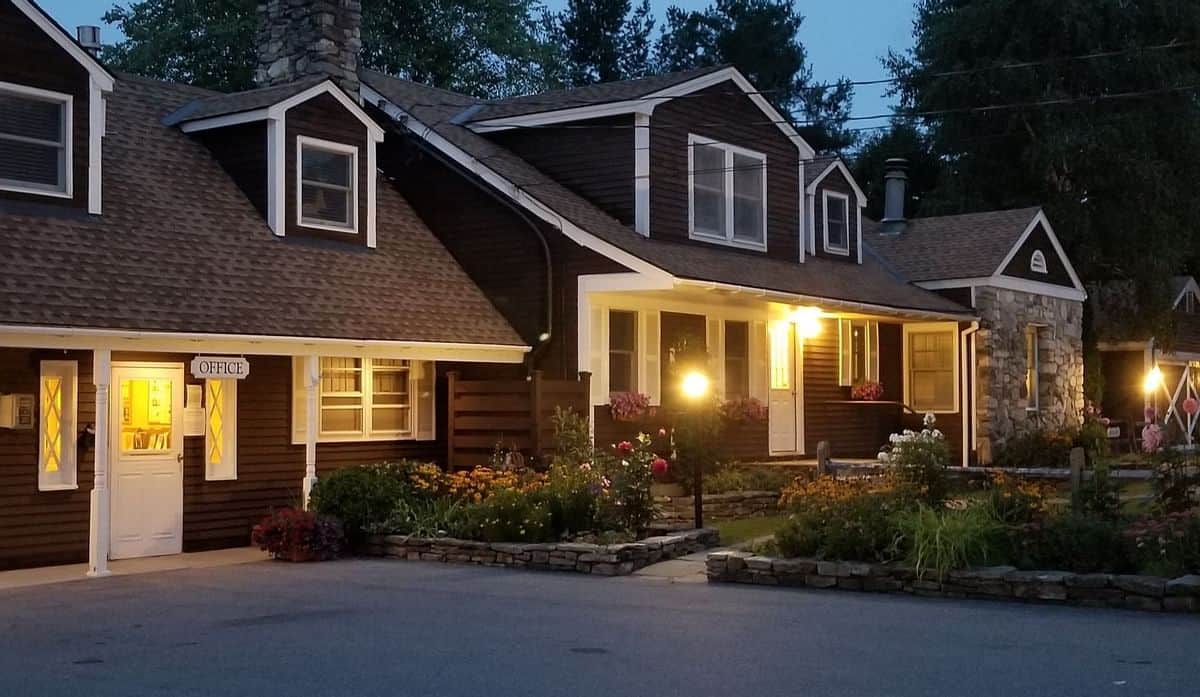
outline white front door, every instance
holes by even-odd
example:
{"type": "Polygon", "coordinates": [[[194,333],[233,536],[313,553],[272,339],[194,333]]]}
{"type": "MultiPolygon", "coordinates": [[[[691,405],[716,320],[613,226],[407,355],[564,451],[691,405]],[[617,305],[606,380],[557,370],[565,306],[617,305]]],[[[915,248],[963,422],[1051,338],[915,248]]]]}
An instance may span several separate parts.
{"type": "Polygon", "coordinates": [[[800,427],[803,409],[802,398],[802,346],[797,340],[795,326],[789,321],[770,322],[768,331],[769,357],[769,401],[768,408],[769,430],[769,450],[772,455],[783,454],[795,454],[803,452],[802,431],[800,427]]]}
{"type": "Polygon", "coordinates": [[[185,389],[183,364],[124,364],[113,366],[110,422],[114,425],[111,440],[111,524],[110,557],[115,559],[176,554],[182,552],[183,460],[182,417],[185,389]]]}

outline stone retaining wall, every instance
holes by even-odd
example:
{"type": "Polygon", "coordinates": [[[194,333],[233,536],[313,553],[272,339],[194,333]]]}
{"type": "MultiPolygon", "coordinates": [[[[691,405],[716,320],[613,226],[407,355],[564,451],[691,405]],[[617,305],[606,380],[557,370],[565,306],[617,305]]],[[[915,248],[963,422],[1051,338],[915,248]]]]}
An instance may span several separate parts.
{"type": "Polygon", "coordinates": [[[853,590],[954,598],[986,598],[1155,611],[1200,612],[1200,575],[1190,575],[1175,579],[1139,575],[1079,574],[1051,571],[1021,571],[1009,566],[984,568],[950,572],[944,582],[918,576],[912,568],[903,565],[821,561],[806,559],[779,559],[742,552],[713,552],[707,557],[707,577],[710,582],[719,582],[853,590]]]}
{"type": "MultiPolygon", "coordinates": [[[[707,494],[703,496],[704,506],[704,520],[709,521],[721,521],[772,515],[778,514],[779,492],[744,491],[719,494],[707,494]]],[[[655,497],[655,505],[658,512],[657,521],[664,524],[690,524],[694,519],[694,504],[692,495],[655,497]]]]}
{"type": "Polygon", "coordinates": [[[608,576],[627,575],[635,570],[656,562],[698,552],[717,545],[719,541],[718,532],[709,527],[649,538],[632,543],[606,545],[582,543],[527,544],[521,543],[492,543],[451,538],[418,538],[402,535],[377,536],[369,538],[360,550],[365,555],[399,559],[471,564],[503,567],[566,571],[608,576]]]}

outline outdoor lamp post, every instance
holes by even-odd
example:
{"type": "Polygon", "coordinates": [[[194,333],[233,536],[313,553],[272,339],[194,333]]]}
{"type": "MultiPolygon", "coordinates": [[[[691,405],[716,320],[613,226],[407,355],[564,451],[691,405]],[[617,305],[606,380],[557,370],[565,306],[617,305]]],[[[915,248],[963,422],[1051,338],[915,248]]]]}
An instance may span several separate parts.
{"type": "MultiPolygon", "coordinates": [[[[681,384],[681,391],[694,415],[701,402],[708,396],[711,388],[711,382],[708,376],[700,371],[692,371],[685,375],[681,384]]],[[[693,465],[694,525],[697,529],[703,527],[703,465],[702,460],[697,460],[693,465]]]]}

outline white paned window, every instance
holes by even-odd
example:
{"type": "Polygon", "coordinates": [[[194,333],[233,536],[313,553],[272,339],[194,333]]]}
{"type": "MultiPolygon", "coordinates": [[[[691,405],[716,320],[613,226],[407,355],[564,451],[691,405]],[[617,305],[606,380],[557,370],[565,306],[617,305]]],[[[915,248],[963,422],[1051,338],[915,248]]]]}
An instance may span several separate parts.
{"type": "Polygon", "coordinates": [[[413,432],[412,413],[413,376],[409,360],[369,359],[346,357],[322,357],[320,366],[321,374],[318,388],[319,410],[319,437],[327,440],[382,439],[411,437],[413,432]]]}
{"type": "Polygon", "coordinates": [[[766,249],[766,155],[716,142],[693,135],[689,137],[689,188],[690,236],[696,239],[758,249],[766,249]]]}
{"type": "Polygon", "coordinates": [[[906,402],[915,412],[957,412],[957,326],[951,323],[943,325],[905,325],[906,402]]]}
{"type": "Polygon", "coordinates": [[[868,381],[879,382],[878,333],[878,323],[874,321],[842,319],[839,323],[839,384],[843,386],[853,386],[868,381]]]}
{"type": "Polygon", "coordinates": [[[39,408],[39,491],[77,489],[77,425],[78,363],[74,361],[41,361],[40,368],[39,408]]]}
{"type": "Polygon", "coordinates": [[[1025,366],[1026,370],[1024,387],[1026,403],[1026,410],[1035,411],[1039,408],[1039,362],[1038,350],[1039,330],[1037,326],[1031,325],[1026,328],[1025,335],[1025,366]]]}
{"type": "Polygon", "coordinates": [[[849,254],[849,196],[835,192],[825,191],[823,195],[823,213],[824,247],[826,252],[841,254],[849,254]]]}
{"type": "Polygon", "coordinates": [[[4,83],[0,83],[0,189],[57,196],[71,197],[71,122],[72,96],[4,83]]]}
{"type": "Polygon", "coordinates": [[[610,310],[609,315],[609,343],[608,347],[609,365],[609,393],[638,391],[637,357],[638,336],[637,332],[638,316],[636,312],[616,310],[610,310]]]}
{"type": "Polygon", "coordinates": [[[207,480],[232,480],[237,478],[237,379],[211,379],[205,381],[205,475],[207,480]]]}
{"type": "Polygon", "coordinates": [[[750,397],[751,391],[750,368],[751,364],[750,343],[750,323],[743,321],[724,321],[724,370],[725,398],[750,397]]]}
{"type": "Polygon", "coordinates": [[[340,144],[299,136],[297,140],[298,178],[298,223],[306,227],[351,232],[357,232],[357,194],[356,190],[357,148],[340,144]]]}

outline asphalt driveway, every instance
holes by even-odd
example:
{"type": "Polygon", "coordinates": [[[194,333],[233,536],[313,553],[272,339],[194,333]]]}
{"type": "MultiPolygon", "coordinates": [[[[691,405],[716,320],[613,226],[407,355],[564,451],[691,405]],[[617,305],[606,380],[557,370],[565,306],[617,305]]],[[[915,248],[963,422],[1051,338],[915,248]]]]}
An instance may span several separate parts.
{"type": "Polygon", "coordinates": [[[0,591],[0,696],[55,695],[134,697],[145,695],[481,696],[531,695],[743,696],[908,695],[1118,695],[1134,697],[1200,695],[1200,618],[981,602],[962,602],[846,593],[669,583],[655,578],[612,579],[448,565],[364,560],[304,565],[271,563],[159,573],[0,591]]]}

